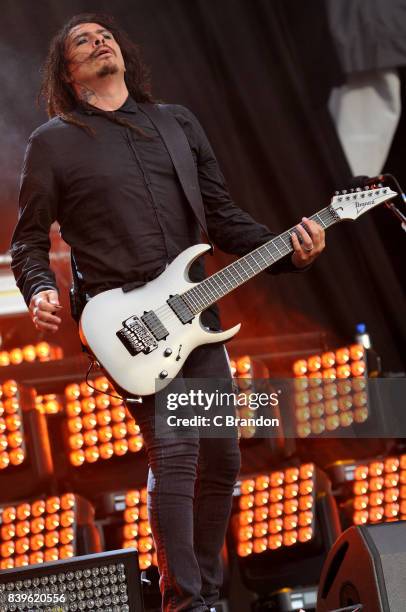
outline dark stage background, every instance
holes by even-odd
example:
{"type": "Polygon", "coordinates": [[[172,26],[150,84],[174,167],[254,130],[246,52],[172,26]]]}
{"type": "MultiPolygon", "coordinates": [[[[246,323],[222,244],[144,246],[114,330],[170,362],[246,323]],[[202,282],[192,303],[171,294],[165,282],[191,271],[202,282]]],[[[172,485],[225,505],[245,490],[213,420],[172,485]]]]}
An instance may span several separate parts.
{"type": "MultiPolygon", "coordinates": [[[[47,117],[36,104],[40,68],[52,33],[68,18],[77,13],[94,10],[110,12],[143,47],[145,60],[151,66],[153,91],[157,98],[190,107],[205,127],[237,204],[275,231],[281,231],[326,205],[336,187],[345,187],[350,173],[325,104],[332,86],[342,83],[342,72],[330,38],[322,2],[315,1],[303,3],[291,0],[116,0],[111,2],[3,0],[1,7],[0,68],[0,113],[1,131],[0,164],[2,180],[0,251],[6,251],[16,217],[18,176],[28,135],[47,117]]],[[[243,337],[278,335],[325,330],[344,342],[352,338],[356,322],[365,322],[386,370],[401,370],[405,343],[405,300],[403,288],[406,235],[386,209],[374,210],[355,223],[337,227],[328,232],[326,252],[309,272],[275,278],[264,275],[224,301],[222,311],[225,326],[243,320],[243,337]]],[[[387,165],[406,186],[402,149],[405,124],[402,119],[387,165]]],[[[61,336],[74,338],[72,324],[66,319],[61,336]]],[[[225,263],[228,257],[218,252],[212,267],[225,263]]]]}

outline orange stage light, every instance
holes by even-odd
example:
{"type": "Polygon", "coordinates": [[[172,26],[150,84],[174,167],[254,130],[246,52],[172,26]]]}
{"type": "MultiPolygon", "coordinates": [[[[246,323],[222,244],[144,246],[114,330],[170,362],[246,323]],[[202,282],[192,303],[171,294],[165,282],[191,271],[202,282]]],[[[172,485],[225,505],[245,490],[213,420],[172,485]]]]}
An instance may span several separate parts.
{"type": "Polygon", "coordinates": [[[122,548],[133,547],[139,551],[139,563],[140,569],[146,569],[152,565],[157,565],[156,556],[151,532],[151,528],[148,520],[147,501],[147,490],[144,488],[140,490],[135,489],[128,491],[125,496],[125,509],[123,515],[125,524],[122,531],[123,537],[122,544],[122,548]]]}
{"type": "Polygon", "coordinates": [[[29,502],[22,502],[14,506],[0,507],[0,564],[3,568],[10,566],[20,566],[71,557],[75,554],[76,549],[74,525],[76,521],[76,498],[74,494],[67,493],[61,496],[54,496],[29,502]],[[11,560],[13,565],[9,564],[7,560],[11,560]]]}
{"type": "Polygon", "coordinates": [[[315,516],[314,512],[315,498],[315,469],[313,464],[308,463],[298,467],[292,467],[244,480],[240,484],[239,510],[235,524],[238,556],[247,556],[254,554],[259,554],[268,550],[275,550],[283,546],[291,546],[299,542],[305,542],[313,537],[315,516]]]}
{"type": "Polygon", "coordinates": [[[18,386],[15,380],[6,380],[0,387],[0,395],[3,399],[2,404],[0,401],[0,470],[8,468],[10,466],[17,466],[24,462],[26,455],[24,436],[24,429],[22,417],[22,411],[20,403],[18,386]]]}
{"type": "Polygon", "coordinates": [[[294,407],[295,411],[297,435],[301,438],[305,438],[311,435],[322,435],[325,431],[331,432],[340,427],[350,427],[354,422],[363,423],[368,417],[366,386],[364,378],[366,374],[365,351],[361,345],[353,345],[349,347],[345,347],[318,355],[314,355],[305,360],[301,359],[294,362],[292,369],[295,376],[299,377],[295,382],[294,407]],[[308,382],[308,387],[304,382],[308,382]]]}
{"type": "Polygon", "coordinates": [[[64,356],[61,347],[53,346],[46,342],[41,342],[36,345],[28,345],[21,347],[16,347],[8,351],[4,350],[0,352],[0,367],[5,367],[11,365],[18,365],[24,362],[45,361],[60,359],[64,356]]]}
{"type": "Polygon", "coordinates": [[[87,463],[96,463],[100,460],[108,460],[115,456],[122,456],[130,452],[139,452],[143,446],[143,441],[139,428],[123,403],[121,399],[110,397],[108,393],[116,394],[105,377],[99,377],[92,383],[102,394],[95,393],[85,382],[69,384],[65,389],[67,428],[69,432],[67,440],[71,465],[78,467],[87,463]]]}
{"type": "Polygon", "coordinates": [[[352,501],[353,511],[352,519],[355,524],[376,523],[391,520],[406,520],[406,487],[401,483],[406,482],[406,454],[399,457],[392,456],[382,461],[374,460],[370,462],[356,467],[354,471],[353,493],[354,497],[352,501]]]}

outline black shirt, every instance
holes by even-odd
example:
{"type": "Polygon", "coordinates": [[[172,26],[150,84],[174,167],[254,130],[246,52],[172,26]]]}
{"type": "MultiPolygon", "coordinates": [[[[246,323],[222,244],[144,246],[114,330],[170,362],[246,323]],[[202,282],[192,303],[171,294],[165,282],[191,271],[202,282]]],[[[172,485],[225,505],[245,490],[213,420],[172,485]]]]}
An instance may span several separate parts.
{"type": "MultiPolygon", "coordinates": [[[[147,281],[156,277],[182,250],[201,241],[199,225],[183,192],[166,148],[159,134],[147,116],[133,99],[129,98],[115,114],[130,121],[143,130],[147,137],[140,135],[130,128],[111,121],[96,110],[78,108],[73,115],[93,129],[94,135],[57,117],[40,126],[30,137],[22,170],[20,194],[20,216],[11,242],[12,267],[17,283],[28,305],[33,295],[45,289],[56,288],[55,276],[49,266],[49,228],[55,220],[59,222],[63,239],[71,246],[83,283],[83,290],[92,297],[102,290],[114,288],[136,281],[147,281]]],[[[185,107],[172,105],[167,107],[185,131],[197,168],[210,239],[225,252],[243,255],[275,236],[263,225],[259,224],[233,203],[210,145],[197,119],[185,107]]],[[[295,270],[290,260],[286,258],[269,269],[272,273],[295,270]]],[[[195,282],[204,278],[203,262],[196,262],[191,276],[195,282]]],[[[207,313],[205,324],[216,327],[216,318],[207,313]]]]}

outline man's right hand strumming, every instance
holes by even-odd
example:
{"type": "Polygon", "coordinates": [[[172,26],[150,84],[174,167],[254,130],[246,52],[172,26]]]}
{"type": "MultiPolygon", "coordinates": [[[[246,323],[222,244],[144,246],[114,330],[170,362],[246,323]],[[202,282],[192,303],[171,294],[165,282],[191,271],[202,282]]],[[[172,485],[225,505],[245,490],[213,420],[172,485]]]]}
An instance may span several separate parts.
{"type": "Polygon", "coordinates": [[[36,328],[40,330],[55,332],[58,330],[61,320],[56,314],[62,307],[59,303],[58,291],[54,290],[45,290],[33,295],[30,301],[29,308],[32,320],[36,328]]]}

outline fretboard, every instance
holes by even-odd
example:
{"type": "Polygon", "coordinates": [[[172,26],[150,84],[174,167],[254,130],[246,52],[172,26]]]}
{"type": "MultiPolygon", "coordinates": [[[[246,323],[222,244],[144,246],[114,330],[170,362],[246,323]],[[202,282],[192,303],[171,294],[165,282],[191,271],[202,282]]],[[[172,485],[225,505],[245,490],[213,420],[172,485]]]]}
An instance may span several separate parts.
{"type": "MultiPolygon", "coordinates": [[[[217,272],[210,276],[182,294],[183,298],[194,313],[198,314],[214,303],[267,268],[293,251],[291,236],[294,227],[279,235],[217,272]]],[[[328,206],[310,217],[326,229],[339,221],[332,206],[328,206]]]]}

